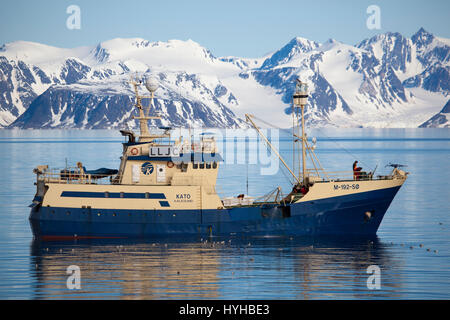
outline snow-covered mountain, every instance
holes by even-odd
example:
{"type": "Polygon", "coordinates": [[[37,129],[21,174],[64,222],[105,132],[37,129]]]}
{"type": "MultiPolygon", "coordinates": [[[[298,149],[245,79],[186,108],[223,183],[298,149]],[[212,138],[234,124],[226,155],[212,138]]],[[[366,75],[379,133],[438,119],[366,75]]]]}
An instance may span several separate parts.
{"type": "Polygon", "coordinates": [[[440,112],[438,113],[422,124],[421,123],[420,127],[425,128],[433,127],[438,128],[450,128],[450,100],[448,100],[448,101],[440,112]]]}
{"type": "Polygon", "coordinates": [[[0,124],[23,128],[54,128],[58,127],[83,128],[98,128],[121,127],[127,124],[132,126],[136,123],[132,118],[135,113],[133,99],[134,95],[128,82],[131,75],[149,73],[157,75],[161,86],[156,95],[155,106],[163,118],[157,124],[168,125],[220,127],[240,127],[244,123],[228,108],[238,103],[236,99],[211,70],[217,64],[230,65],[213,57],[208,51],[192,41],[170,41],[166,43],[151,43],[142,39],[115,39],[100,44],[93,48],[80,48],[72,50],[54,48],[26,42],[17,42],[3,46],[0,53],[4,55],[1,59],[2,84],[6,89],[1,102],[0,124]]]}
{"type": "MultiPolygon", "coordinates": [[[[54,85],[50,87],[33,101],[26,112],[19,116],[12,126],[22,128],[81,128],[86,129],[136,127],[136,123],[131,117],[137,113],[134,109],[134,95],[130,89],[126,76],[120,82],[106,81],[80,81],[74,84],[64,85],[54,85]]],[[[235,116],[233,112],[220,102],[218,96],[226,94],[226,90],[219,87],[213,92],[202,83],[196,75],[189,75],[181,72],[175,74],[159,73],[159,78],[162,84],[158,91],[158,95],[154,102],[152,113],[156,112],[161,116],[161,120],[155,120],[157,125],[169,126],[216,127],[238,127],[243,125],[242,121],[235,116]],[[187,92],[178,92],[183,87],[187,92]],[[199,98],[194,95],[199,92],[199,98]]],[[[144,106],[149,103],[149,99],[143,99],[144,106]]],[[[121,77],[115,77],[118,81],[121,77]]]]}
{"type": "Polygon", "coordinates": [[[252,113],[280,127],[288,127],[291,123],[291,100],[297,76],[309,83],[310,97],[306,112],[307,121],[315,126],[362,127],[417,127],[438,113],[449,98],[450,40],[437,37],[421,29],[409,39],[398,33],[385,33],[365,40],[355,46],[344,44],[332,39],[322,44],[297,36],[279,50],[260,58],[218,57],[192,40],[185,41],[151,42],[139,38],[110,40],[91,47],[64,49],[23,41],[6,44],[0,47],[0,126],[26,128],[102,128],[134,126],[133,94],[127,81],[131,75],[152,73],[159,80],[160,88],[156,93],[155,107],[163,119],[157,124],[183,126],[234,127],[244,126],[243,117],[245,113],[252,113]]]}
{"type": "Polygon", "coordinates": [[[268,68],[260,68],[252,72],[260,84],[276,88],[285,103],[289,103],[294,90],[294,80],[298,77],[310,83],[311,91],[307,116],[310,122],[320,125],[378,127],[416,127],[438,111],[449,97],[449,40],[436,38],[421,28],[410,40],[397,33],[385,33],[363,41],[356,46],[347,45],[331,39],[318,46],[313,45],[307,40],[297,38],[273,55],[288,57],[288,59],[277,59],[276,65],[270,64],[268,68]],[[302,42],[306,44],[291,45],[295,42],[302,42]]]}

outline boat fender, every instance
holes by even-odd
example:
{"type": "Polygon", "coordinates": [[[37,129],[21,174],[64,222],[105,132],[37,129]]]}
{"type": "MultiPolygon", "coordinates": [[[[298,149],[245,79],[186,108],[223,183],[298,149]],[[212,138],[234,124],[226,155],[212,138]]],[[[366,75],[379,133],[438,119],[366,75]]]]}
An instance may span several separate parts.
{"type": "Polygon", "coordinates": [[[130,153],[135,156],[136,155],[140,152],[139,151],[138,149],[134,147],[134,148],[131,149],[130,153]]]}

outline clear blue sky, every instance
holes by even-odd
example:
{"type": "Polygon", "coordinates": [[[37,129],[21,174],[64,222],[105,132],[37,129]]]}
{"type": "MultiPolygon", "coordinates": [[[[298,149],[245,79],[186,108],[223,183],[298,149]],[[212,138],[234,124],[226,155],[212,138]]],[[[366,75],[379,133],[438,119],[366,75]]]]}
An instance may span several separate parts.
{"type": "Polygon", "coordinates": [[[350,44],[355,44],[368,37],[389,31],[397,31],[409,37],[421,27],[439,36],[450,38],[450,0],[393,0],[389,1],[365,0],[351,0],[331,1],[311,0],[307,1],[295,0],[226,0],[222,1],[210,0],[164,0],[160,1],[116,0],[43,0],[35,1],[13,0],[2,0],[0,14],[0,44],[20,40],[32,41],[68,48],[93,44],[118,37],[139,37],[154,41],[166,41],[170,39],[193,40],[210,50],[216,56],[231,55],[245,57],[257,57],[280,48],[296,35],[321,42],[331,38],[350,44]],[[73,3],[81,8],[81,30],[69,30],[66,26],[67,15],[66,8],[73,3]],[[367,7],[374,4],[381,8],[381,30],[370,30],[366,27],[367,7]]]}

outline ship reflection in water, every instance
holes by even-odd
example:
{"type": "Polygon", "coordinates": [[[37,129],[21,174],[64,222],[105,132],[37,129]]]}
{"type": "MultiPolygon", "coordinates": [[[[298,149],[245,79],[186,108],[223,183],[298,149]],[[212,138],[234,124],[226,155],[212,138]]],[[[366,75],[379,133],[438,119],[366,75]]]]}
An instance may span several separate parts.
{"type": "Polygon", "coordinates": [[[380,242],[377,238],[356,240],[295,238],[256,238],[246,239],[224,238],[178,240],[144,241],[97,240],[72,242],[50,242],[32,241],[31,246],[31,274],[34,279],[34,298],[39,299],[57,298],[82,299],[92,298],[111,299],[311,299],[324,298],[339,299],[356,298],[360,299],[398,297],[400,282],[397,263],[390,255],[389,245],[380,242]],[[372,264],[381,268],[381,290],[371,290],[367,288],[368,273],[367,269],[372,264]],[[70,265],[79,266],[81,273],[81,289],[68,289],[66,284],[69,276],[66,271],[70,265]]]}

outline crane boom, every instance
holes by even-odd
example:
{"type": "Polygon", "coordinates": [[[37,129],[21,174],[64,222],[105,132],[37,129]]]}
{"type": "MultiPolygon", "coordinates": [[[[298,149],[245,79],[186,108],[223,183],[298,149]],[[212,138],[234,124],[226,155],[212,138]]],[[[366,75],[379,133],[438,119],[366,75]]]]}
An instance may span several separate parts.
{"type": "Polygon", "coordinates": [[[245,114],[246,118],[251,124],[262,138],[264,139],[267,144],[276,154],[280,160],[294,178],[297,183],[300,184],[300,182],[298,178],[289,167],[281,156],[278,152],[272,145],[260,130],[253,121],[252,118],[253,116],[249,114],[245,114]]]}

